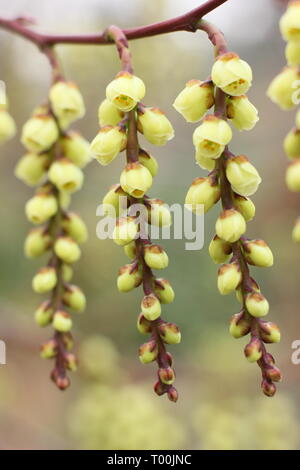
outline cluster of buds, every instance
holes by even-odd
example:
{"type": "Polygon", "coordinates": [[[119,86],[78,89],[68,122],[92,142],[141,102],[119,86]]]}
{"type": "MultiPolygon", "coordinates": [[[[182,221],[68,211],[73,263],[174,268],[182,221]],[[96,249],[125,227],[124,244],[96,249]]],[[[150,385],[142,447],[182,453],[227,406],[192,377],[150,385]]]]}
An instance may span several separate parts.
{"type": "Polygon", "coordinates": [[[157,160],[138,145],[138,130],[152,144],[160,146],[166,144],[174,135],[173,127],[161,109],[145,106],[141,102],[145,95],[145,86],[142,80],[133,74],[131,66],[124,64],[124,57],[130,58],[127,42],[122,32],[115,26],[107,31],[111,38],[116,42],[123,65],[122,70],[106,88],[106,99],[99,105],[99,117],[100,131],[91,143],[91,154],[102,165],[108,165],[122,150],[126,150],[127,163],[121,174],[119,183],[113,185],[103,199],[104,210],[116,217],[113,239],[116,244],[124,248],[125,253],[130,259],[129,263],[120,268],[117,280],[117,287],[120,292],[129,292],[142,284],[144,295],[141,304],[141,312],[138,318],[137,327],[142,334],[150,334],[150,339],[138,349],[141,363],[146,364],[156,361],[158,365],[158,380],[153,389],[159,395],[166,394],[171,401],[176,401],[178,394],[173,384],[175,377],[171,354],[166,351],[165,344],[176,344],[180,342],[181,337],[178,327],[161,319],[161,304],[171,303],[174,298],[174,292],[169,282],[163,278],[157,278],[151,270],[162,270],[168,266],[168,255],[161,246],[151,243],[147,230],[148,224],[162,227],[171,225],[171,213],[162,200],[151,198],[146,194],[151,187],[158,168],[157,160]],[[135,210],[136,203],[139,208],[139,218],[135,210]]]}
{"type": "Polygon", "coordinates": [[[14,137],[16,133],[16,125],[14,120],[8,111],[8,100],[4,88],[3,90],[0,85],[0,144],[4,143],[14,137]]]}
{"type": "MultiPolygon", "coordinates": [[[[251,130],[258,120],[258,112],[245,94],[251,86],[252,78],[252,68],[236,54],[225,50],[216,57],[211,72],[211,78],[205,81],[191,80],[175,100],[174,106],[188,122],[202,121],[193,134],[196,161],[200,167],[210,171],[207,177],[196,177],[186,195],[186,207],[197,213],[202,209],[205,213],[221,199],[222,209],[215,226],[216,233],[209,246],[209,253],[214,262],[223,265],[219,268],[217,284],[220,294],[225,295],[235,291],[242,306],[240,312],[231,319],[230,332],[235,339],[250,334],[250,341],[245,350],[245,356],[251,362],[257,362],[262,371],[262,388],[265,395],[272,396],[276,389],[273,382],[280,380],[280,372],[274,365],[274,359],[266,351],[264,343],[279,342],[280,334],[276,325],[260,320],[268,313],[269,305],[255,281],[250,276],[248,265],[265,267],[273,265],[273,256],[271,250],[263,240],[249,240],[245,238],[246,224],[255,216],[255,206],[249,197],[255,193],[261,181],[257,170],[244,155],[235,156],[228,150],[228,145],[232,138],[232,131],[227,119],[239,130],[251,130]],[[207,115],[208,110],[215,104],[214,113],[207,115]]],[[[210,25],[205,21],[205,31],[209,33],[210,25]]]]}
{"type": "Polygon", "coordinates": [[[76,213],[69,211],[71,194],[81,188],[83,181],[82,168],[90,161],[89,152],[89,144],[79,133],[66,130],[72,122],[83,116],[85,110],[82,96],[75,84],[61,79],[54,82],[50,89],[47,103],[35,109],[31,117],[23,126],[21,140],[27,152],[19,161],[15,170],[16,176],[29,186],[37,186],[34,196],[27,201],[25,208],[27,218],[36,227],[29,232],[25,241],[25,255],[29,258],[35,258],[48,253],[49,259],[48,264],[40,269],[32,279],[32,288],[36,293],[48,295],[48,299],[41,303],[35,313],[36,323],[42,327],[52,325],[54,332],[53,337],[41,346],[41,358],[55,359],[55,365],[50,375],[57,387],[63,390],[69,386],[70,380],[66,372],[76,370],[76,356],[72,353],[73,343],[71,332],[72,319],[67,310],[75,312],[84,312],[86,301],[83,291],[77,286],[70,283],[73,273],[72,264],[80,258],[81,252],[79,245],[87,240],[87,229],[83,221],[76,213]]]}
{"type": "MultiPolygon", "coordinates": [[[[287,63],[287,67],[273,79],[268,89],[267,93],[271,100],[279,106],[283,110],[289,110],[295,108],[299,103],[300,65],[300,1],[290,1],[286,11],[280,20],[280,28],[283,39],[287,42],[285,53],[287,63]]],[[[288,132],[283,145],[285,153],[291,162],[286,171],[286,183],[290,191],[295,192],[300,192],[300,111],[298,109],[295,120],[295,127],[288,132]]],[[[300,243],[300,216],[294,226],[292,233],[292,237],[295,242],[300,243]]]]}

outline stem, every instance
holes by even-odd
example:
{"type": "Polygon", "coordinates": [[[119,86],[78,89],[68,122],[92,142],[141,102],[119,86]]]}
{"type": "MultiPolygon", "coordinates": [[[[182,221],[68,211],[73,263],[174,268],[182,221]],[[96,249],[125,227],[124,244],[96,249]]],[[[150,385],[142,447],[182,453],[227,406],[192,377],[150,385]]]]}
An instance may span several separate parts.
{"type": "Polygon", "coordinates": [[[121,62],[122,70],[133,74],[133,70],[131,60],[131,54],[129,50],[128,41],[126,36],[122,30],[118,27],[113,25],[107,29],[106,35],[109,40],[113,40],[117,48],[121,62]]]}
{"type": "MultiPolygon", "coordinates": [[[[195,32],[198,27],[198,23],[201,18],[207,14],[220,6],[228,0],[209,0],[187,13],[172,19],[148,25],[123,30],[124,33],[128,40],[143,38],[163,34],[179,31],[195,32]]],[[[56,44],[100,44],[104,45],[114,42],[108,37],[106,32],[94,34],[79,35],[55,35],[36,32],[27,27],[23,17],[11,20],[0,17],[0,27],[17,34],[27,39],[35,44],[41,49],[48,46],[52,46],[56,44]]]]}
{"type": "Polygon", "coordinates": [[[223,32],[221,31],[211,23],[205,20],[201,19],[198,24],[197,27],[201,30],[207,33],[209,39],[215,47],[216,49],[216,56],[221,55],[227,52],[227,45],[223,32]]]}

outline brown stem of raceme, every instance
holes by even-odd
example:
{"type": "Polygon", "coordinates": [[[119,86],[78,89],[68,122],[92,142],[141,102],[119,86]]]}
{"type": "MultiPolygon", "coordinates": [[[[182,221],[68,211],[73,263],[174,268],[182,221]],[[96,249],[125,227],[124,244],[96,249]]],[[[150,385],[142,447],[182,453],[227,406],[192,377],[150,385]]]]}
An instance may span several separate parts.
{"type": "Polygon", "coordinates": [[[112,24],[107,30],[106,35],[109,40],[113,40],[117,48],[119,56],[121,61],[122,71],[126,71],[130,73],[133,73],[131,53],[130,52],[127,38],[123,31],[118,27],[112,24]]]}
{"type": "MultiPolygon", "coordinates": [[[[198,23],[201,18],[229,0],[209,0],[198,7],[188,12],[175,18],[153,24],[122,30],[128,40],[137,39],[179,31],[195,32],[198,27],[198,23]]],[[[110,44],[114,41],[107,36],[107,32],[83,35],[79,34],[73,35],[55,35],[36,32],[27,27],[28,22],[25,18],[21,17],[12,20],[3,18],[0,18],[0,27],[17,34],[27,39],[37,45],[40,49],[57,44],[110,44]]]]}

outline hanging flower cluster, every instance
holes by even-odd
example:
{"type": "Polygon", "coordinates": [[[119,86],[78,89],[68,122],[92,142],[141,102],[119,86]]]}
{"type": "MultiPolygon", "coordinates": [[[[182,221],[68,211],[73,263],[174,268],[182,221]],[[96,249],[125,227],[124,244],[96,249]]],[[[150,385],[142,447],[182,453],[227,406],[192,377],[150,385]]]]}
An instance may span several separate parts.
{"type": "Polygon", "coordinates": [[[0,144],[4,143],[14,137],[16,133],[16,125],[14,120],[8,111],[8,100],[6,95],[5,90],[0,88],[0,144]]]}
{"type": "Polygon", "coordinates": [[[19,161],[15,170],[16,176],[29,186],[37,186],[34,196],[27,201],[25,208],[27,219],[37,227],[30,231],[25,241],[25,255],[29,258],[35,258],[47,253],[49,257],[48,264],[40,269],[32,280],[33,290],[39,294],[46,294],[48,298],[35,311],[35,320],[40,327],[52,325],[54,332],[53,337],[41,346],[41,358],[55,359],[55,365],[50,376],[57,386],[63,390],[69,386],[70,380],[66,372],[76,370],[76,356],[71,352],[73,343],[71,332],[72,322],[71,316],[66,310],[81,312],[85,309],[86,300],[83,291],[77,286],[70,283],[72,276],[72,264],[80,259],[81,251],[79,245],[87,240],[87,229],[82,219],[75,213],[68,210],[71,194],[81,188],[84,179],[82,169],[89,161],[89,143],[78,133],[67,129],[71,123],[84,115],[85,109],[81,94],[74,83],[59,79],[51,86],[47,103],[35,109],[31,117],[23,126],[21,140],[27,152],[19,161]]]}
{"type": "MultiPolygon", "coordinates": [[[[300,76],[300,1],[293,1],[289,3],[286,11],[280,20],[280,28],[283,39],[287,42],[285,53],[287,65],[272,81],[267,91],[268,97],[283,110],[289,110],[295,108],[300,102],[299,96],[300,76]]],[[[295,127],[289,131],[284,140],[284,151],[288,158],[292,161],[287,169],[286,176],[286,183],[290,191],[295,192],[300,192],[300,111],[298,109],[295,120],[295,127]]],[[[300,216],[294,226],[292,233],[293,240],[300,244],[300,216]]]]}
{"type": "Polygon", "coordinates": [[[145,95],[145,86],[142,80],[133,74],[127,41],[122,31],[115,27],[110,27],[107,33],[117,45],[122,64],[122,70],[106,88],[106,99],[100,104],[99,111],[100,130],[91,144],[91,153],[100,164],[107,165],[122,151],[126,150],[127,164],[121,174],[119,183],[113,185],[103,199],[104,208],[116,217],[113,239],[116,244],[123,247],[131,262],[120,268],[116,286],[120,292],[128,292],[143,284],[144,296],[141,303],[141,311],[137,323],[138,330],[143,334],[150,334],[150,339],[139,348],[139,359],[144,365],[157,360],[158,368],[158,380],[154,388],[157,395],[167,394],[171,401],[177,401],[177,392],[173,384],[175,377],[171,354],[166,352],[165,344],[178,344],[181,338],[179,330],[175,324],[164,321],[161,317],[161,304],[173,302],[174,292],[169,282],[163,278],[157,278],[151,270],[162,270],[168,266],[168,255],[161,246],[151,243],[147,230],[148,223],[161,227],[171,225],[171,214],[162,200],[150,198],[147,193],[159,168],[156,159],[138,145],[137,130],[152,144],[160,146],[165,145],[175,134],[170,122],[160,109],[145,106],[141,102],[145,95]],[[135,208],[138,207],[139,217],[135,208]]]}
{"type": "Polygon", "coordinates": [[[227,147],[232,138],[232,131],[227,119],[239,130],[251,130],[258,120],[257,110],[245,95],[250,87],[252,80],[252,71],[249,65],[236,54],[227,51],[221,32],[216,34],[215,29],[210,23],[202,21],[199,26],[223,46],[216,49],[218,54],[211,71],[211,79],[205,81],[191,80],[174,101],[174,106],[188,122],[202,121],[193,134],[196,161],[200,167],[210,171],[207,177],[196,177],[187,193],[185,202],[193,212],[198,213],[198,208],[206,212],[221,199],[222,209],[215,226],[216,233],[209,246],[209,253],[214,262],[218,264],[224,263],[219,267],[217,284],[219,292],[223,295],[236,291],[237,299],[242,305],[240,312],[233,316],[230,323],[230,333],[235,338],[240,338],[250,333],[250,340],[245,349],[245,355],[249,362],[257,362],[262,372],[262,390],[268,396],[274,395],[276,388],[274,383],[281,379],[280,371],[274,364],[274,359],[266,350],[264,343],[278,342],[280,338],[279,329],[275,324],[261,320],[269,312],[269,304],[255,280],[250,276],[249,265],[268,267],[273,264],[273,255],[267,244],[261,239],[250,240],[245,237],[246,225],[255,215],[255,206],[249,197],[255,193],[261,181],[258,172],[245,155],[233,155],[227,147]],[[207,115],[208,110],[215,104],[214,113],[207,115]]]}

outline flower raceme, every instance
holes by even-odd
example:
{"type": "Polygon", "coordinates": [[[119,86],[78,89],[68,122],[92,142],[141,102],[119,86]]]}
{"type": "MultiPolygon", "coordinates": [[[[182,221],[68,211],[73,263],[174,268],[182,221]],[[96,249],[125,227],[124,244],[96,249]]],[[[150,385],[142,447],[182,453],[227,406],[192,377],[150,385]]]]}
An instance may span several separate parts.
{"type": "MultiPolygon", "coordinates": [[[[245,94],[252,84],[252,68],[236,54],[229,52],[217,56],[212,68],[211,75],[212,83],[193,80],[187,83],[186,88],[179,94],[174,103],[175,108],[189,123],[202,119],[202,123],[193,132],[193,142],[196,152],[196,160],[200,167],[210,172],[207,177],[196,177],[187,193],[185,203],[190,205],[191,210],[197,213],[206,212],[221,199],[222,209],[215,226],[216,233],[209,245],[209,254],[214,262],[221,265],[218,271],[217,286],[221,296],[235,291],[237,299],[242,305],[241,311],[233,316],[230,323],[230,333],[235,339],[250,334],[250,341],[244,352],[249,362],[258,362],[262,372],[262,390],[268,396],[274,395],[276,388],[273,382],[280,381],[280,374],[265,349],[264,342],[268,341],[263,325],[267,323],[260,319],[268,313],[269,303],[261,292],[255,280],[250,277],[248,265],[267,267],[273,265],[273,254],[265,242],[258,239],[248,240],[245,236],[247,222],[251,221],[255,214],[255,206],[248,196],[253,195],[261,182],[261,178],[257,170],[244,155],[234,155],[228,150],[228,145],[232,139],[232,132],[229,122],[240,131],[253,129],[258,120],[258,111],[245,94]],[[205,114],[215,101],[215,114],[205,114]],[[198,99],[203,101],[198,105],[198,99]]],[[[276,335],[276,324],[269,337],[271,343],[280,340],[280,334],[276,335]]],[[[292,141],[293,152],[296,153],[297,142],[292,141]]],[[[210,31],[206,21],[204,31],[210,31]]],[[[295,169],[292,176],[297,180],[295,169]]]]}
{"type": "MultiPolygon", "coordinates": [[[[281,18],[279,23],[280,29],[283,39],[287,42],[285,54],[288,66],[284,68],[282,72],[273,79],[267,91],[268,96],[283,110],[288,110],[293,108],[299,104],[299,86],[300,74],[299,70],[300,62],[300,2],[295,0],[288,3],[286,11],[281,18]]],[[[287,187],[293,192],[300,192],[300,112],[298,109],[295,120],[296,127],[290,130],[284,139],[283,146],[286,156],[292,161],[287,169],[285,178],[287,187]]],[[[300,243],[299,224],[297,220],[292,231],[292,238],[295,242],[300,243]]]]}
{"type": "MultiPolygon", "coordinates": [[[[158,395],[166,394],[171,401],[177,401],[177,392],[173,385],[175,374],[173,369],[171,355],[165,351],[165,344],[176,344],[180,342],[180,333],[178,327],[161,319],[162,305],[174,301],[174,290],[166,279],[156,277],[151,270],[161,270],[167,267],[169,262],[168,256],[161,246],[152,243],[144,234],[146,223],[160,227],[172,225],[171,213],[162,200],[151,197],[147,194],[158,171],[158,164],[155,158],[138,145],[138,132],[142,133],[149,142],[158,146],[165,145],[174,135],[173,127],[164,113],[159,108],[142,105],[141,101],[145,94],[145,85],[137,76],[122,70],[106,88],[106,99],[99,105],[98,116],[100,131],[91,144],[91,154],[103,165],[110,163],[121,151],[126,149],[127,163],[120,176],[120,182],[111,186],[103,199],[104,211],[109,212],[112,206],[115,211],[113,215],[116,219],[112,239],[118,245],[124,247],[124,253],[131,259],[129,263],[120,268],[117,279],[117,287],[120,292],[129,292],[142,285],[144,294],[141,304],[141,312],[138,318],[137,327],[142,334],[150,334],[151,338],[139,348],[139,358],[142,364],[147,364],[157,360],[158,366],[158,380],[153,388],[158,395]],[[137,219],[132,213],[131,206],[137,202],[145,207],[137,219]]],[[[125,39],[120,47],[127,48],[125,39]]],[[[125,57],[131,56],[126,50],[125,57]]]]}
{"type": "Polygon", "coordinates": [[[15,136],[16,132],[16,125],[14,120],[12,116],[9,114],[8,109],[7,98],[5,94],[1,93],[1,90],[0,93],[0,143],[3,143],[11,139],[15,136]]]}
{"type": "Polygon", "coordinates": [[[71,333],[72,319],[67,310],[82,312],[86,305],[86,299],[83,292],[78,286],[69,284],[73,274],[71,266],[80,258],[81,252],[79,245],[87,240],[87,229],[82,219],[75,213],[67,210],[70,202],[70,194],[80,189],[83,183],[83,168],[90,162],[89,143],[78,133],[67,129],[69,124],[84,115],[84,105],[82,97],[76,85],[70,82],[59,80],[54,83],[49,92],[49,106],[41,106],[34,111],[32,116],[23,127],[21,141],[28,151],[17,164],[15,171],[16,176],[27,184],[33,186],[40,185],[31,199],[26,203],[25,210],[28,221],[39,226],[30,231],[25,241],[24,249],[26,257],[35,258],[48,252],[50,259],[47,266],[41,268],[33,278],[32,283],[33,290],[40,294],[48,294],[49,298],[36,309],[35,316],[36,323],[43,328],[51,324],[55,332],[53,337],[41,346],[41,357],[55,359],[55,365],[51,373],[51,377],[59,389],[66,389],[70,383],[66,370],[74,371],[76,367],[76,359],[71,351],[73,343],[71,333]]]}

